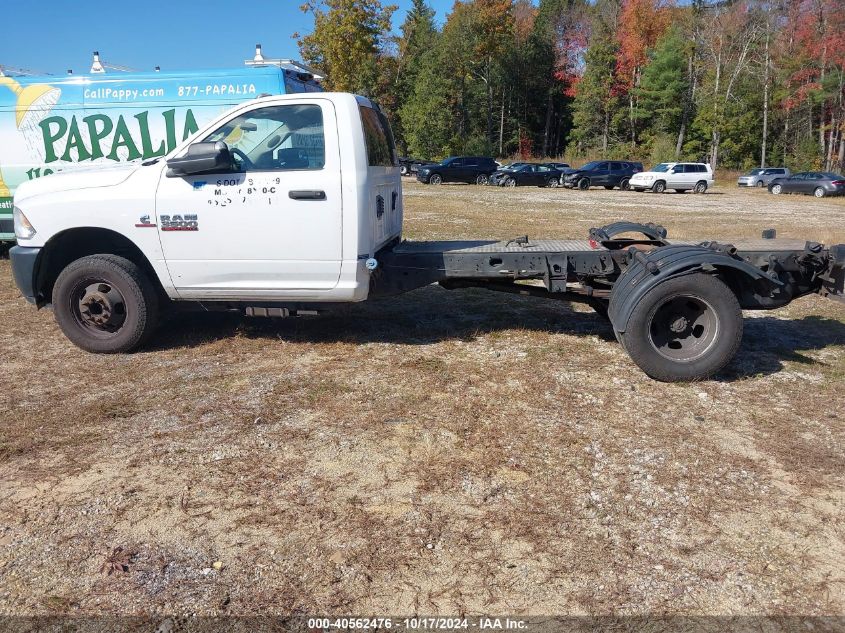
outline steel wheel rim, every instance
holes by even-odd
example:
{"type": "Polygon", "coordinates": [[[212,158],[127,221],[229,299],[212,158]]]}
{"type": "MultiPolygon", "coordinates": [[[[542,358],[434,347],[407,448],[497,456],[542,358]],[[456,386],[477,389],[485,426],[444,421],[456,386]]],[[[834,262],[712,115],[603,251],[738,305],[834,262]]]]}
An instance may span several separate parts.
{"type": "Polygon", "coordinates": [[[700,183],[696,185],[696,192],[699,193],[704,193],[706,190],[706,186],[701,183],[700,183]]]}
{"type": "Polygon", "coordinates": [[[772,193],[776,194],[780,194],[781,192],[781,185],[774,185],[772,188],[772,193]]]}
{"type": "Polygon", "coordinates": [[[822,188],[817,188],[814,193],[815,197],[820,198],[824,196],[824,192],[822,188]]]}
{"type": "Polygon", "coordinates": [[[516,185],[516,180],[512,178],[510,178],[506,183],[507,186],[510,187],[515,187],[516,185]]]}
{"type": "Polygon", "coordinates": [[[430,178],[430,183],[433,184],[437,185],[441,183],[441,179],[439,176],[435,175],[430,178]]]}
{"type": "Polygon", "coordinates": [[[648,322],[648,339],[654,350],[663,357],[674,362],[689,363],[698,360],[713,348],[718,338],[720,323],[718,315],[709,302],[697,295],[674,295],[665,299],[650,311],[648,322]]]}
{"type": "Polygon", "coordinates": [[[477,185],[485,185],[487,182],[487,177],[483,175],[479,175],[476,180],[477,185]]]}
{"type": "Polygon", "coordinates": [[[79,327],[100,338],[107,338],[113,336],[119,332],[125,324],[127,315],[125,298],[113,283],[104,279],[89,279],[77,283],[70,295],[70,308],[75,321],[79,327]]]}

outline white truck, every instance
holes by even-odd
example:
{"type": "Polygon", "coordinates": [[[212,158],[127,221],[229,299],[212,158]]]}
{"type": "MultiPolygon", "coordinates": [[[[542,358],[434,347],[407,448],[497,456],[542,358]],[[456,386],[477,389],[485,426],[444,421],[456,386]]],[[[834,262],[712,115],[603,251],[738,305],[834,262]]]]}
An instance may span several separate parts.
{"type": "Polygon", "coordinates": [[[779,239],[769,230],[760,239],[730,243],[670,241],[660,225],[619,222],[592,230],[585,240],[534,240],[524,236],[500,242],[490,240],[411,242],[401,240],[403,210],[399,168],[388,120],[372,102],[350,94],[318,93],[263,97],[237,106],[164,155],[139,164],[61,174],[21,184],[14,197],[14,226],[18,244],[10,252],[13,274],[23,296],[38,307],[52,305],[59,327],[73,343],[90,352],[128,352],[143,344],[153,332],[162,309],[181,307],[238,311],[249,316],[295,316],[323,311],[341,302],[355,302],[438,283],[448,288],[470,287],[586,302],[608,317],[618,338],[634,361],[652,377],[668,381],[701,379],[719,370],[735,355],[742,335],[742,308],[776,308],[811,292],[841,299],[845,274],[845,246],[779,239]]]}

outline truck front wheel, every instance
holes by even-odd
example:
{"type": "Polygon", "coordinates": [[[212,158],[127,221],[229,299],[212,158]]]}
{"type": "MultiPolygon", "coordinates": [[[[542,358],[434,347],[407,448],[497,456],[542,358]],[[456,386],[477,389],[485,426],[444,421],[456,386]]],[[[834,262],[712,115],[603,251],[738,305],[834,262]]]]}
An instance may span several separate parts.
{"type": "Polygon", "coordinates": [[[671,279],[656,286],[646,294],[632,312],[624,333],[616,333],[632,360],[646,373],[654,379],[666,382],[694,381],[707,378],[722,369],[735,355],[741,342],[743,326],[741,309],[734,294],[727,285],[717,278],[707,274],[695,273],[671,279]]]}
{"type": "Polygon", "coordinates": [[[145,272],[132,261],[115,255],[102,254],[84,257],[69,264],[59,275],[53,289],[52,301],[56,320],[63,333],[77,346],[87,351],[97,353],[116,353],[129,352],[144,343],[156,326],[159,306],[156,290],[145,272]]]}

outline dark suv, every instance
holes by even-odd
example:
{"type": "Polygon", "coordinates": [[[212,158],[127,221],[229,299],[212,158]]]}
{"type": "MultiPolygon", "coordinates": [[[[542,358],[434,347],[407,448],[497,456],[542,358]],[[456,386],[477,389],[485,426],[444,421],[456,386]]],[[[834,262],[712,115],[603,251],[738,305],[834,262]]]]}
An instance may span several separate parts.
{"type": "Polygon", "coordinates": [[[485,157],[450,157],[438,164],[421,166],[417,174],[418,181],[429,184],[438,185],[445,182],[460,182],[482,184],[486,184],[488,177],[499,168],[493,158],[485,157]]]}
{"type": "Polygon", "coordinates": [[[630,177],[634,174],[643,171],[642,162],[606,160],[590,162],[566,175],[563,180],[563,186],[585,190],[593,186],[603,186],[607,189],[618,187],[623,190],[628,190],[630,177]]]}

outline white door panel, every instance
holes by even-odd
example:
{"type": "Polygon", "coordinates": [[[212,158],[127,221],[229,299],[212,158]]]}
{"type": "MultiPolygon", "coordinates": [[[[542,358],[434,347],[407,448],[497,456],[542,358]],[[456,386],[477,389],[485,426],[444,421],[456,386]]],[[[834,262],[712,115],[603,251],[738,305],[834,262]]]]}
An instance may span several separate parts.
{"type": "Polygon", "coordinates": [[[328,100],[304,99],[279,106],[260,106],[234,117],[232,131],[222,128],[219,133],[242,158],[242,171],[177,177],[162,175],[157,194],[156,212],[162,249],[175,287],[186,297],[201,289],[227,294],[260,295],[263,291],[308,289],[329,290],[337,286],[342,262],[342,204],[338,137],[334,109],[328,100]],[[309,136],[288,130],[284,121],[280,130],[274,129],[278,121],[261,121],[269,110],[281,121],[290,107],[321,107],[323,148],[304,147],[302,139],[314,137],[317,124],[309,127],[309,136]]]}

